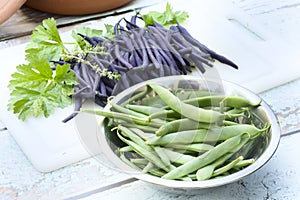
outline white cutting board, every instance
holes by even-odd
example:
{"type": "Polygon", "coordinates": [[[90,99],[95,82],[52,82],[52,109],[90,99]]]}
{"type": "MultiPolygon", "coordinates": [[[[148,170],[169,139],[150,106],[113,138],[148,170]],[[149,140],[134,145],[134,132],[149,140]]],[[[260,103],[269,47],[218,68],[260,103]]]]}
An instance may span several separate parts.
{"type": "MultiPolygon", "coordinates": [[[[263,91],[300,77],[300,71],[296,55],[297,51],[280,39],[264,30],[259,24],[253,21],[250,17],[234,6],[228,1],[206,0],[191,0],[189,1],[178,0],[174,1],[169,1],[175,10],[184,10],[188,11],[190,18],[184,25],[194,37],[210,48],[227,57],[239,65],[240,69],[235,70],[223,65],[218,64],[218,69],[221,77],[227,80],[238,83],[245,87],[257,92],[263,91]]],[[[24,122],[18,120],[16,116],[10,112],[8,112],[6,107],[9,93],[7,86],[11,73],[15,70],[15,66],[24,63],[24,45],[14,47],[0,50],[1,69],[0,67],[0,90],[1,94],[0,103],[0,119],[6,126],[28,158],[38,171],[48,172],[81,160],[90,156],[80,138],[78,133],[86,132],[85,137],[93,137],[97,131],[97,123],[95,117],[91,116],[88,128],[86,131],[78,126],[75,120],[65,124],[60,121],[72,112],[72,106],[63,110],[59,110],[52,116],[47,119],[42,118],[38,119],[30,119],[24,122]]],[[[91,23],[92,27],[103,26],[103,23],[109,23],[120,19],[120,16],[107,18],[100,24],[95,22],[91,23]]],[[[163,5],[146,9],[148,10],[163,10],[165,6],[164,2],[163,5]]]]}

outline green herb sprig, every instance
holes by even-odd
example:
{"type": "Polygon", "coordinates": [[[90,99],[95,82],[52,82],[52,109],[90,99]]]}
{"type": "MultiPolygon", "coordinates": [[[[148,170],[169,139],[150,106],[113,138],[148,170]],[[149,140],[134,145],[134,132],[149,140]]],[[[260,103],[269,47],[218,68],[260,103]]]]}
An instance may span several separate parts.
{"type": "MultiPolygon", "coordinates": [[[[11,92],[8,104],[8,109],[13,111],[23,121],[30,117],[47,117],[54,113],[56,108],[64,108],[70,105],[72,102],[70,97],[74,94],[74,87],[78,82],[77,78],[70,65],[68,61],[87,64],[96,73],[100,76],[105,76],[111,79],[119,80],[120,74],[103,69],[85,59],[87,54],[94,54],[105,53],[105,47],[99,46],[94,46],[84,39],[81,35],[89,37],[99,37],[110,40],[114,40],[115,36],[114,30],[114,26],[109,24],[105,24],[105,30],[99,30],[86,27],[80,27],[73,30],[71,35],[74,41],[63,41],[59,32],[54,17],[43,20],[42,24],[37,26],[33,31],[28,44],[25,50],[25,58],[27,63],[16,66],[16,72],[11,75],[11,79],[9,84],[9,88],[11,92]]],[[[188,13],[181,11],[173,11],[170,4],[167,2],[166,9],[163,13],[152,11],[141,16],[147,26],[156,22],[165,27],[182,22],[188,17],[188,13]]]]}
{"type": "Polygon", "coordinates": [[[187,12],[185,11],[174,11],[172,7],[168,2],[166,5],[165,12],[151,11],[146,14],[141,14],[142,17],[146,25],[154,25],[155,22],[160,24],[161,25],[166,28],[168,28],[172,25],[176,24],[177,23],[181,23],[185,21],[189,16],[187,12]]]}

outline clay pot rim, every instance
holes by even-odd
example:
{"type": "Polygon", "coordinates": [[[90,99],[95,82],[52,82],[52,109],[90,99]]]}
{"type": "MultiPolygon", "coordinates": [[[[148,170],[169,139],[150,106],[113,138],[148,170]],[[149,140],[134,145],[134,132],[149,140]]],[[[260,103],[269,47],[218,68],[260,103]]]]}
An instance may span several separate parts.
{"type": "Polygon", "coordinates": [[[133,0],[58,0],[54,3],[53,4],[53,0],[27,0],[25,4],[27,6],[33,9],[39,10],[40,11],[54,14],[65,15],[81,15],[94,14],[112,10],[125,5],[131,2],[133,0]]]}

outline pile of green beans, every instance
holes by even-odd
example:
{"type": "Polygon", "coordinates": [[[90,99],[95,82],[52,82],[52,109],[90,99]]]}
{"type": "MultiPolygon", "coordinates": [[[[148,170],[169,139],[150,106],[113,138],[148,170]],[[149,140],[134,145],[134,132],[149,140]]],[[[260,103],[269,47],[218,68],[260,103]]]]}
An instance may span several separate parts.
{"type": "Polygon", "coordinates": [[[254,158],[248,156],[243,150],[248,145],[255,140],[268,132],[270,124],[262,122],[258,125],[252,121],[252,110],[260,105],[260,101],[252,102],[243,97],[237,96],[227,96],[211,94],[206,91],[187,89],[170,90],[157,84],[148,84],[143,91],[140,91],[129,98],[125,101],[119,104],[109,101],[111,106],[110,111],[98,110],[84,110],[84,112],[89,112],[98,114],[106,117],[108,122],[105,124],[112,131],[108,134],[116,136],[112,142],[118,146],[116,152],[124,162],[136,169],[149,174],[166,179],[188,181],[197,181],[211,179],[226,176],[242,169],[255,162],[254,158]]]}

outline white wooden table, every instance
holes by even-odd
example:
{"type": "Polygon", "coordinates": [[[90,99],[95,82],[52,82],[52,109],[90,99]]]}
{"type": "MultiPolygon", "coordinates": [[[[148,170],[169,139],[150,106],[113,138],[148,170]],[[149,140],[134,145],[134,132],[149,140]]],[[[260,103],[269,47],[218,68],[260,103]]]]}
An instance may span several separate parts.
{"type": "MultiPolygon", "coordinates": [[[[150,200],[162,199],[166,200],[179,199],[282,199],[300,199],[300,160],[298,159],[300,133],[282,137],[280,145],[276,153],[266,165],[253,174],[235,183],[214,189],[209,191],[187,192],[182,191],[166,190],[132,178],[128,175],[122,173],[111,169],[91,158],[76,163],[58,170],[48,173],[40,173],[33,167],[14,140],[8,130],[1,130],[5,127],[1,123],[0,128],[0,199],[112,199],[136,199],[141,200],[145,199],[150,200]]],[[[292,0],[231,0],[237,5],[259,22],[267,29],[274,33],[279,35],[279,38],[300,46],[300,1],[292,0]]],[[[300,79],[299,79],[260,94],[272,107],[281,122],[283,132],[288,132],[300,129],[300,79]]],[[[18,43],[18,40],[11,42],[18,43]]],[[[295,64],[300,66],[300,62],[295,64]]]]}

